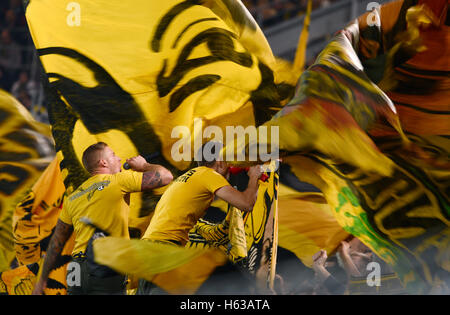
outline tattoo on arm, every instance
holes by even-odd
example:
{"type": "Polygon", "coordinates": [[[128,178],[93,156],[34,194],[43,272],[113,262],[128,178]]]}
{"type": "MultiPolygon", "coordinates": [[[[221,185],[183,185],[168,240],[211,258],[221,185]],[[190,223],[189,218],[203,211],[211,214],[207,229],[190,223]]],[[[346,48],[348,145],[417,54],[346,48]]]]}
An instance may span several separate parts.
{"type": "Polygon", "coordinates": [[[143,173],[143,177],[142,181],[141,190],[144,191],[156,188],[161,186],[162,184],[162,179],[160,173],[157,171],[150,171],[143,173]]]}
{"type": "Polygon", "coordinates": [[[43,267],[41,278],[46,280],[48,278],[49,274],[54,267],[57,261],[58,257],[62,251],[67,241],[70,237],[73,231],[73,226],[65,223],[58,219],[55,229],[54,233],[50,241],[47,251],[46,256],[43,267]]]}

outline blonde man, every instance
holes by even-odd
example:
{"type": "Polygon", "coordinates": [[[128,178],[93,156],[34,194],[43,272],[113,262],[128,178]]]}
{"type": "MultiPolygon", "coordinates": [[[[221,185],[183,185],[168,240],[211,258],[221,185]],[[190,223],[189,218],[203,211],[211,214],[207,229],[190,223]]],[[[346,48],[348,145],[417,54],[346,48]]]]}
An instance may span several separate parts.
{"type": "Polygon", "coordinates": [[[105,142],[99,142],[87,148],[83,154],[82,160],[84,167],[92,175],[64,200],[63,209],[49,244],[43,267],[42,274],[34,290],[33,294],[42,294],[46,287],[49,274],[56,264],[56,259],[74,230],[76,235],[74,248],[72,253],[73,261],[80,265],[80,281],[68,281],[68,293],[73,295],[82,294],[125,294],[125,276],[118,274],[106,267],[95,264],[88,256],[89,249],[93,239],[104,236],[103,230],[110,236],[129,238],[128,230],[129,194],[135,192],[146,191],[169,184],[173,178],[171,172],[159,165],[150,164],[141,156],[134,157],[126,161],[132,170],[121,172],[121,160],[105,142]]]}

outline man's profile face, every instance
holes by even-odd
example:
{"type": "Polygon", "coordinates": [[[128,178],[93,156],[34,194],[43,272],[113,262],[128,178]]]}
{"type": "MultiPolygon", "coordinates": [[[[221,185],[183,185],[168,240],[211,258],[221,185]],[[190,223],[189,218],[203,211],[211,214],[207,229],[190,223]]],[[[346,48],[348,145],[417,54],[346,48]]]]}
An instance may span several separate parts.
{"type": "Polygon", "coordinates": [[[121,171],[121,161],[120,157],[116,156],[114,152],[111,148],[107,147],[103,150],[103,156],[102,158],[106,161],[107,165],[107,167],[111,172],[112,175],[121,171]]]}

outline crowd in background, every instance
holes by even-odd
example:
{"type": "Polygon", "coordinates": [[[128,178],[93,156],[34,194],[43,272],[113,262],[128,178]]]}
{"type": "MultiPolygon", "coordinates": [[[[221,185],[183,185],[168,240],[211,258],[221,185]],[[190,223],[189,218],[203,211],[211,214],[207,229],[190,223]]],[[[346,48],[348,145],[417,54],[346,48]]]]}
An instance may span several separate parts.
{"type": "Polygon", "coordinates": [[[16,98],[31,112],[35,119],[40,121],[47,122],[46,112],[42,112],[44,99],[40,82],[39,73],[38,69],[32,69],[33,60],[36,60],[36,55],[26,21],[25,16],[24,8],[21,0],[8,0],[4,1],[0,1],[0,88],[9,92],[16,98]]]}
{"type": "MultiPolygon", "coordinates": [[[[307,6],[308,0],[241,0],[258,23],[262,28],[271,26],[291,18],[305,14],[307,6]]],[[[312,0],[312,10],[328,6],[333,2],[337,1],[339,0],[312,0]]]]}

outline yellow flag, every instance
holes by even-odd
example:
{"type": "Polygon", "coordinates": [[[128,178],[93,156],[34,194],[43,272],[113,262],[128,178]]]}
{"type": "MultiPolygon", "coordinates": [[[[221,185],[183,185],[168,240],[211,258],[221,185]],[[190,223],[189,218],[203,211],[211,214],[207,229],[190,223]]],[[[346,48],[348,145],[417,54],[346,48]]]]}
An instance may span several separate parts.
{"type": "MultiPolygon", "coordinates": [[[[441,40],[447,40],[449,33],[442,20],[448,3],[423,0],[418,8],[408,1],[395,1],[362,16],[337,33],[317,58],[315,63],[303,73],[297,85],[296,94],[288,104],[269,121],[259,127],[259,135],[273,133],[271,126],[279,135],[278,145],[283,155],[283,162],[288,164],[299,180],[313,184],[321,190],[336,220],[345,231],[357,237],[377,255],[391,265],[408,292],[427,293],[433,286],[450,279],[448,259],[450,249],[448,180],[450,170],[449,153],[449,124],[444,122],[448,113],[448,92],[445,73],[449,68],[448,53],[437,48],[441,40]],[[383,84],[383,74],[389,75],[389,71],[395,74],[396,84],[383,84]],[[440,4],[441,18],[433,18],[431,14],[440,4]]],[[[248,142],[248,148],[257,144],[248,142]]]]}
{"type": "Polygon", "coordinates": [[[231,217],[230,220],[229,235],[228,233],[229,241],[229,253],[233,259],[233,261],[237,261],[247,257],[247,245],[245,233],[244,224],[241,211],[233,206],[230,213],[231,217]]]}
{"type": "Polygon", "coordinates": [[[14,257],[12,221],[15,207],[28,191],[54,156],[53,142],[50,135],[50,127],[35,121],[30,114],[15,98],[5,91],[0,90],[0,207],[0,271],[8,269],[14,257]]]}
{"type": "Polygon", "coordinates": [[[307,267],[312,267],[312,256],[322,249],[326,250],[329,255],[337,249],[341,241],[345,240],[350,234],[341,227],[334,216],[330,206],[327,202],[322,193],[308,192],[299,192],[281,184],[279,191],[279,246],[293,252],[307,267]]]}
{"type": "MultiPolygon", "coordinates": [[[[14,212],[13,221],[14,248],[17,260],[20,265],[27,265],[35,263],[39,263],[41,268],[43,261],[41,258],[46,251],[60,213],[61,212],[65,190],[60,170],[60,165],[61,159],[57,156],[48,166],[34,185],[31,190],[18,204],[14,212]]],[[[64,247],[62,252],[58,258],[58,262],[55,267],[50,273],[48,283],[44,293],[50,295],[66,294],[66,268],[71,259],[71,254],[74,244],[74,236],[73,234],[64,247]]]]}

